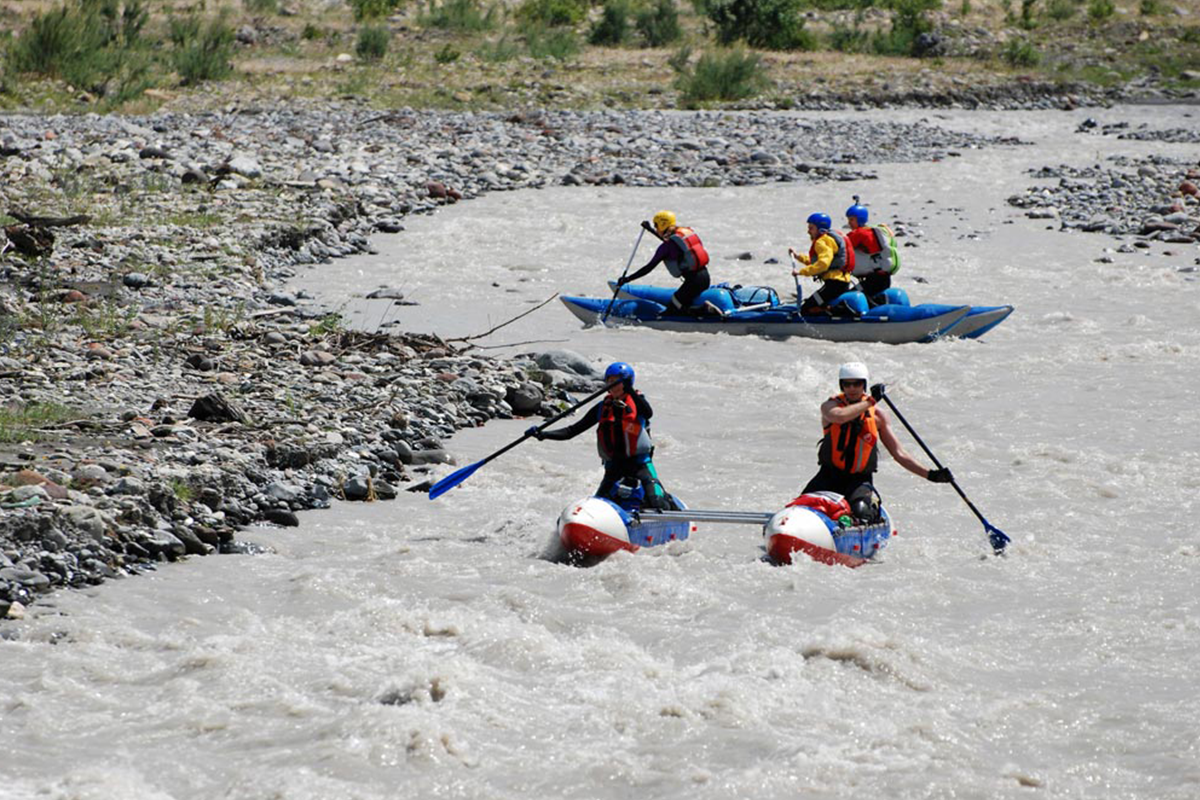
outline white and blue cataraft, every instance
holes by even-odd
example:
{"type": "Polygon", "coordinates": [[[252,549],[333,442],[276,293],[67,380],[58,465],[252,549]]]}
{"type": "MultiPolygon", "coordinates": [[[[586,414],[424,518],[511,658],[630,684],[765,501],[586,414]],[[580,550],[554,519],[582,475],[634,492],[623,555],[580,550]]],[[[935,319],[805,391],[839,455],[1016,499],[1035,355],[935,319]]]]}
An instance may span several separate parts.
{"type": "Polygon", "coordinates": [[[620,288],[617,299],[565,296],[560,299],[585,324],[639,325],[659,330],[690,332],[725,332],[733,334],[781,337],[795,336],[840,341],[864,341],[896,344],[932,341],[942,337],[977,338],[1004,320],[1013,310],[1013,306],[980,306],[937,304],[910,305],[905,290],[893,287],[883,293],[889,302],[871,308],[861,291],[846,292],[835,301],[833,314],[801,316],[795,303],[781,303],[774,288],[719,284],[702,293],[688,314],[667,314],[667,310],[674,288],[627,284],[620,288]]]}
{"type": "Polygon", "coordinates": [[[828,493],[802,495],[777,512],[710,511],[691,509],[665,511],[641,508],[641,490],[622,489],[620,497],[615,491],[612,498],[588,497],[566,506],[557,522],[558,537],[569,559],[581,563],[594,564],[619,551],[635,553],[642,549],[684,540],[697,530],[696,522],[736,525],[748,524],[762,529],[768,561],[778,564],[790,564],[797,553],[821,563],[856,567],[871,561],[881,552],[895,532],[890,516],[881,507],[877,519],[859,520],[849,516],[850,510],[841,496],[828,493]]]}
{"type": "MultiPolygon", "coordinates": [[[[557,523],[558,537],[568,556],[574,560],[599,561],[618,551],[636,552],[643,547],[652,547],[686,539],[696,529],[686,510],[674,511],[665,514],[643,511],[642,503],[644,494],[640,486],[632,487],[623,482],[616,484],[610,497],[589,496],[569,505],[562,512],[557,523]]],[[[685,508],[680,500],[669,495],[672,505],[679,509],[685,508]]]]}

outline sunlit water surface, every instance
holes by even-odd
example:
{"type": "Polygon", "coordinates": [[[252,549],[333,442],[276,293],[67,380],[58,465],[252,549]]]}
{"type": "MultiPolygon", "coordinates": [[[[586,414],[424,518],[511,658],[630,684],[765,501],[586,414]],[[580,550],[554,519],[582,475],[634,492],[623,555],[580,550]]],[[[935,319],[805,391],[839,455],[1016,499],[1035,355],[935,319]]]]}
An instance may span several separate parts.
{"type": "MultiPolygon", "coordinates": [[[[148,576],[55,596],[0,645],[0,797],[69,798],[618,798],[955,797],[1197,798],[1200,794],[1197,591],[1200,539],[1193,519],[1200,472],[1200,282],[1181,270],[1199,255],[1195,246],[1163,245],[1095,264],[1110,238],[1059,232],[1004,203],[1031,183],[1027,167],[1094,163],[1115,152],[1196,157],[1186,146],[1113,140],[1073,133],[1081,118],[1144,120],[1159,128],[1195,126],[1191,109],[1142,108],[1087,112],[902,114],[965,130],[1019,136],[1034,146],[1000,146],[933,163],[878,166],[878,181],[701,190],[575,188],[493,195],[406,222],[407,232],[377,240],[380,255],[318,266],[295,283],[337,305],[380,285],[402,286],[419,307],[348,304],[367,328],[390,319],[447,337],[478,334],[558,292],[599,295],[625,265],[641,219],[671,207],[709,243],[716,278],[790,289],[786,266],[762,263],[804,243],[802,220],[813,209],[838,214],[858,192],[880,219],[902,219],[914,232],[897,282],[917,300],[1016,305],[1014,316],[982,340],[895,346],[583,328],[556,302],[478,342],[497,355],[564,346],[598,360],[628,359],[655,408],[656,462],[667,487],[694,507],[771,511],[793,496],[814,469],[819,403],[833,391],[838,363],[861,358],[986,516],[1015,539],[1007,559],[988,558],[984,528],[949,487],[922,482],[885,459],[877,482],[901,530],[882,563],[854,571],[801,562],[786,568],[763,564],[758,530],[705,525],[689,541],[580,570],[542,559],[558,511],[596,486],[601,472],[590,441],[525,443],[436,502],[405,492],[397,501],[305,514],[300,530],[254,529],[246,537],[277,549],[269,556],[194,559],[148,576]]],[[[517,437],[529,421],[509,421],[458,434],[448,445],[466,465],[517,437]]]]}

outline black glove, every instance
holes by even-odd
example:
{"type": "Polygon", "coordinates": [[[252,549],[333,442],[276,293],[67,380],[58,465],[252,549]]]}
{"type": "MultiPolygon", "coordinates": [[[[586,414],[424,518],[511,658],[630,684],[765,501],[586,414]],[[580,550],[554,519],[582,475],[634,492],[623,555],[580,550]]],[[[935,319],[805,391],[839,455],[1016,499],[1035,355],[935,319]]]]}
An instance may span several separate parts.
{"type": "Polygon", "coordinates": [[[540,430],[540,426],[535,425],[528,428],[525,432],[527,436],[531,436],[536,439],[540,441],[544,438],[544,433],[540,430]]]}
{"type": "Polygon", "coordinates": [[[870,387],[870,396],[876,401],[881,401],[886,391],[886,385],[882,383],[876,383],[870,387]]]}
{"type": "Polygon", "coordinates": [[[937,483],[951,483],[954,479],[950,469],[945,467],[941,468],[930,470],[927,477],[929,481],[937,483]]]}

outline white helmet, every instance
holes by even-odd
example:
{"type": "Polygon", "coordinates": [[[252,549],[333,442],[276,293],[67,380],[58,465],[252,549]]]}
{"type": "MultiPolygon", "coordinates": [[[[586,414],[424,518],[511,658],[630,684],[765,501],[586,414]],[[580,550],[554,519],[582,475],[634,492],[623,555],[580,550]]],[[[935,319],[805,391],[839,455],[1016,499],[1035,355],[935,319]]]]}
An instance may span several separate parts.
{"type": "Polygon", "coordinates": [[[839,381],[848,380],[861,380],[865,382],[869,382],[869,374],[866,365],[861,362],[849,362],[841,365],[839,372],[839,381]]]}

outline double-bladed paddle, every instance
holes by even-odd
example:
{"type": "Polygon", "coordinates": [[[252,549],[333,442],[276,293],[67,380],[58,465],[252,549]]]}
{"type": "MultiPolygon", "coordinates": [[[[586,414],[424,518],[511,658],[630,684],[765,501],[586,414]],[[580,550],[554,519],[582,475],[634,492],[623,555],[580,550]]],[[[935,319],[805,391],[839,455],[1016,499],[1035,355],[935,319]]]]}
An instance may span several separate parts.
{"type": "MultiPolygon", "coordinates": [[[[970,500],[959,486],[956,480],[952,479],[950,483],[969,508],[982,523],[995,553],[1000,556],[1011,539],[1004,532],[997,528],[988,521],[970,500]]],[[[881,397],[938,469],[944,469],[942,465],[886,394],[882,392],[881,397]]]]}
{"type": "Polygon", "coordinates": [[[457,470],[431,486],[428,491],[429,498],[433,500],[463,482],[482,466],[518,445],[538,432],[569,415],[606,392],[621,381],[615,381],[606,385],[566,410],[546,421],[530,431],[526,431],[521,437],[481,460],[457,470]]]}

